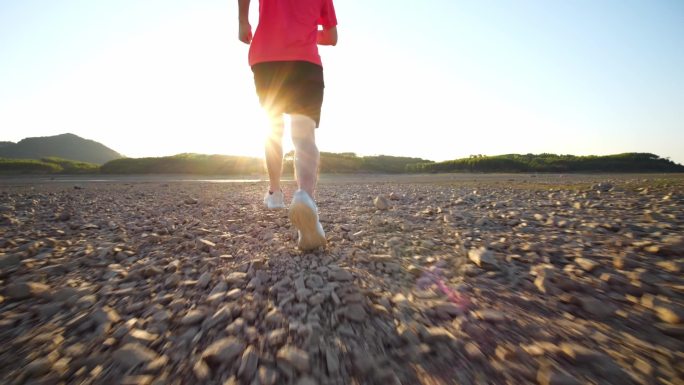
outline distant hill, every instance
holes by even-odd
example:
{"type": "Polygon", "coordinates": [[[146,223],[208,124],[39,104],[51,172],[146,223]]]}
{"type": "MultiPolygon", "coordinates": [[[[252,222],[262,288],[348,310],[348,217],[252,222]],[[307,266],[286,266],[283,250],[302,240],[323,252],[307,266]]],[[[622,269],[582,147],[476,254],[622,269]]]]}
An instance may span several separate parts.
{"type": "Polygon", "coordinates": [[[39,159],[49,157],[53,157],[83,162],[99,164],[103,164],[109,161],[123,157],[122,155],[98,142],[91,140],[85,139],[73,134],[68,133],[54,136],[25,138],[17,143],[7,142],[0,142],[0,157],[18,159],[39,159]]]}
{"type": "Polygon", "coordinates": [[[584,156],[545,154],[510,154],[494,156],[475,155],[470,157],[435,163],[415,164],[408,166],[408,171],[415,172],[564,172],[684,172],[684,166],[650,153],[625,153],[616,155],[596,156],[592,155],[584,156]]]}

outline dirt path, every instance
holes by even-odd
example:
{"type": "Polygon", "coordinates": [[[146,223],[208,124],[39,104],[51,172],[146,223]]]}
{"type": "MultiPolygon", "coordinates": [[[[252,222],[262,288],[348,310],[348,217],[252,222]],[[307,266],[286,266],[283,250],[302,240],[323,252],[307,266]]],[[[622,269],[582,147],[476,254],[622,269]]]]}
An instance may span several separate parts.
{"type": "Polygon", "coordinates": [[[303,254],[294,249],[296,235],[285,213],[261,209],[262,183],[156,182],[6,183],[0,189],[0,376],[9,384],[501,384],[681,384],[684,377],[684,179],[680,176],[596,176],[534,178],[529,176],[400,178],[323,178],[318,205],[330,245],[325,251],[303,254]]]}

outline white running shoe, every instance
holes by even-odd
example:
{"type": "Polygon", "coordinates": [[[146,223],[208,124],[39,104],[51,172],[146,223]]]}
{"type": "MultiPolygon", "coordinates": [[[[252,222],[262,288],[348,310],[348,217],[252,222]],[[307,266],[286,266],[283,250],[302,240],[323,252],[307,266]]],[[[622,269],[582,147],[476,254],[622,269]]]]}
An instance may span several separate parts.
{"type": "Polygon", "coordinates": [[[264,197],[264,202],[265,206],[269,209],[281,209],[286,207],[284,203],[284,195],[282,191],[278,191],[274,192],[267,191],[264,197]]]}
{"type": "Polygon", "coordinates": [[[289,210],[289,217],[291,222],[298,230],[299,239],[298,240],[298,246],[300,250],[305,251],[312,250],[326,245],[325,233],[319,220],[318,216],[317,207],[315,203],[308,193],[302,190],[297,190],[294,195],[289,210]]]}

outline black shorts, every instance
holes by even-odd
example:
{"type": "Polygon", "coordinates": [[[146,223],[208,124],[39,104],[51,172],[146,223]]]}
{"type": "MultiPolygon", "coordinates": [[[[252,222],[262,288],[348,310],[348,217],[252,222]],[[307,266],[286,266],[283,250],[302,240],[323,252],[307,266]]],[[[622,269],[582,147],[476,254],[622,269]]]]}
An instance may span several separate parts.
{"type": "Polygon", "coordinates": [[[304,61],[278,61],[258,63],[252,66],[256,90],[261,105],[270,115],[297,114],[308,116],[316,122],[316,127],[319,126],[324,89],[323,68],[316,64],[304,61]]]}

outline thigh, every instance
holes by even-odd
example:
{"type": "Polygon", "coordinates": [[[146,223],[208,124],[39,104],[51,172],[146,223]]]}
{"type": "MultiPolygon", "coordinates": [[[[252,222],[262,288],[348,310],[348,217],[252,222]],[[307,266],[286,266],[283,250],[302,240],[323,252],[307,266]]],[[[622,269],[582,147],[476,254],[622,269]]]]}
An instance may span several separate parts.
{"type": "Polygon", "coordinates": [[[288,101],[286,112],[292,114],[299,114],[307,116],[314,120],[318,126],[320,119],[320,114],[323,100],[324,88],[323,69],[319,66],[315,64],[307,62],[297,62],[294,67],[290,79],[291,84],[286,88],[288,93],[287,99],[288,101]]]}

